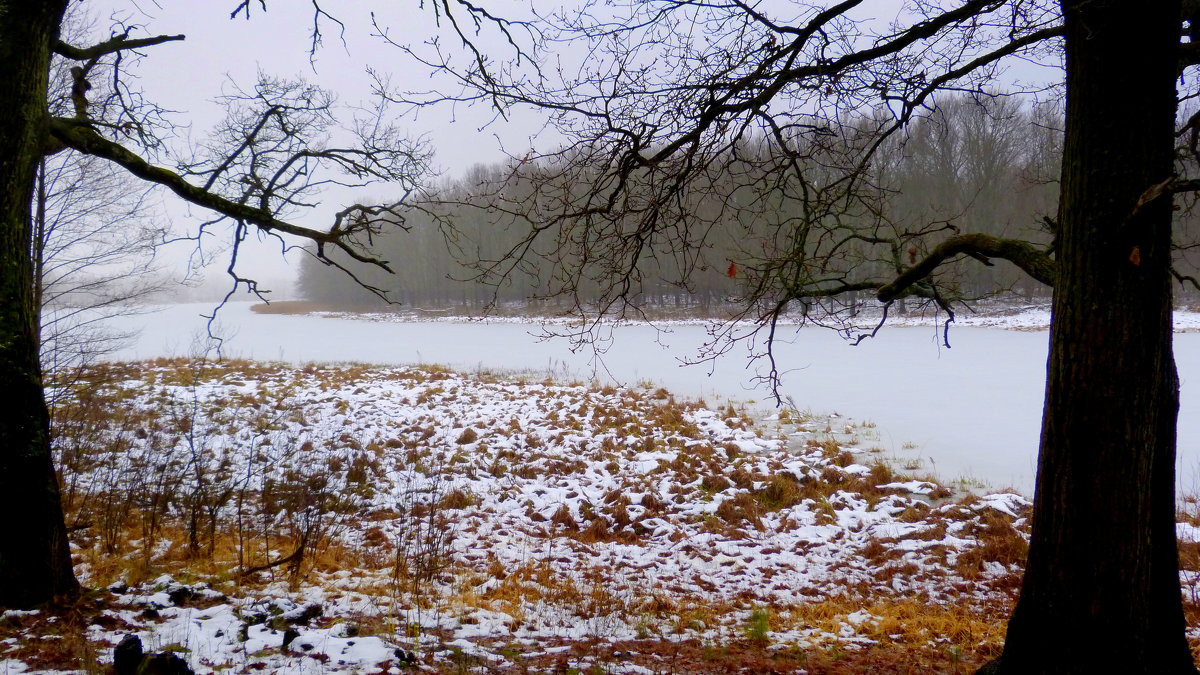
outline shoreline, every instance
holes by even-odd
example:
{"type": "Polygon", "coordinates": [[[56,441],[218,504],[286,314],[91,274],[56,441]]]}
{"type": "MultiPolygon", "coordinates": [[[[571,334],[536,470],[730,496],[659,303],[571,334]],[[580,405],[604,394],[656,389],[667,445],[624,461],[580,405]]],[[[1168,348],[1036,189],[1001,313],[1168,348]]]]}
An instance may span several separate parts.
{"type": "MultiPolygon", "coordinates": [[[[328,304],[305,301],[281,300],[267,303],[255,302],[249,307],[251,312],[262,315],[300,315],[327,318],[399,323],[432,323],[535,324],[549,326],[574,326],[589,327],[595,320],[582,321],[579,317],[502,309],[493,313],[462,313],[456,308],[433,309],[398,306],[393,309],[363,308],[340,309],[328,304]]],[[[982,306],[978,312],[959,311],[951,325],[951,332],[956,327],[980,327],[1022,331],[1044,331],[1050,328],[1050,304],[1047,300],[1020,304],[994,303],[982,306]]],[[[650,312],[654,315],[644,319],[613,318],[594,323],[607,326],[635,326],[644,325],[665,327],[728,324],[731,320],[717,316],[683,316],[669,312],[650,312]]],[[[904,314],[890,314],[882,327],[926,327],[945,328],[945,313],[920,309],[904,314]]],[[[871,333],[883,317],[879,307],[867,307],[844,327],[854,333],[871,333]]],[[[1200,332],[1200,311],[1182,307],[1175,311],[1175,333],[1200,332]]],[[[839,328],[822,325],[823,317],[815,316],[807,319],[799,315],[788,315],[779,324],[790,327],[811,326],[834,330],[839,328]]],[[[733,325],[752,327],[754,321],[738,320],[733,325]]]]}

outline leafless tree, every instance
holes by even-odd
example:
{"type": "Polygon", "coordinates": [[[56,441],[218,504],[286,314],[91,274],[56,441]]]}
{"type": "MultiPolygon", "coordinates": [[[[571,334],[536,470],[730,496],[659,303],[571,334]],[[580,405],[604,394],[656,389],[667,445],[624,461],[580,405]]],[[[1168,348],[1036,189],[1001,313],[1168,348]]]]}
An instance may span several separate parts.
{"type": "MultiPolygon", "coordinates": [[[[53,380],[111,351],[129,336],[104,327],[106,318],[137,311],[141,302],[163,288],[165,276],[157,274],[155,260],[156,247],[168,234],[147,188],[101,160],[69,151],[40,159],[35,178],[32,245],[33,291],[42,367],[47,377],[53,380]]],[[[98,81],[83,94],[75,90],[69,63],[60,57],[52,65],[51,89],[48,93],[48,108],[59,115],[70,115],[82,95],[101,103],[112,98],[108,81],[98,81]]],[[[69,34],[82,35],[94,25],[76,4],[63,30],[69,34]]]]}
{"type": "MultiPolygon", "coordinates": [[[[952,222],[962,230],[1048,245],[1043,216],[1054,211],[1057,163],[1041,166],[1045,143],[1061,148],[1061,137],[1045,129],[1044,113],[1020,105],[1015,97],[947,95],[911,125],[906,134],[896,136],[877,150],[870,168],[875,214],[899,227],[952,222]]],[[[526,234],[527,221],[495,209],[498,185],[503,202],[531,217],[553,218],[567,189],[552,190],[544,181],[560,169],[541,160],[522,160],[477,167],[437,191],[438,204],[405,213],[412,231],[379,237],[375,249],[395,263],[396,275],[372,275],[369,283],[389,289],[389,296],[403,303],[454,311],[527,311],[594,310],[602,280],[585,280],[568,289],[571,278],[560,273],[578,268],[571,247],[558,248],[550,235],[520,261],[520,272],[499,278],[486,275],[472,279],[473,273],[502,257],[526,234]],[[451,246],[441,241],[448,234],[451,246]]],[[[698,221],[713,221],[702,250],[656,252],[639,260],[640,288],[629,300],[653,316],[676,315],[719,317],[730,310],[744,314],[745,270],[757,263],[780,230],[782,218],[803,208],[803,204],[772,189],[778,177],[757,171],[749,161],[723,161],[711,180],[686,186],[680,208],[698,221]]],[[[1049,290],[1011,266],[961,265],[939,269],[938,280],[947,298],[979,298],[1015,290],[1045,298],[1049,290]]],[[[300,284],[309,299],[363,305],[371,299],[342,276],[308,264],[301,266],[300,284]]],[[[886,257],[872,261],[870,246],[846,246],[827,266],[865,277],[883,277],[896,266],[892,252],[876,246],[886,257]]],[[[739,144],[737,151],[742,158],[758,158],[772,151],[767,142],[739,144]]],[[[846,311],[832,319],[850,322],[860,297],[826,299],[846,311]]],[[[915,238],[900,259],[914,257],[927,242],[915,238]]],[[[789,314],[803,320],[805,307],[798,302],[789,314]]],[[[828,320],[819,307],[809,307],[814,320],[828,320]]],[[[846,228],[869,220],[845,218],[846,228]]]]}
{"type": "Polygon", "coordinates": [[[46,159],[39,168],[34,218],[33,257],[41,363],[44,373],[59,386],[66,384],[59,377],[85,366],[115,349],[132,336],[106,327],[105,322],[115,316],[134,313],[142,309],[142,303],[165,288],[166,278],[155,266],[155,250],[166,232],[147,218],[144,190],[92,158],[64,156],[46,159]]]}
{"type": "Polygon", "coordinates": [[[394,94],[414,106],[481,101],[507,109],[531,105],[550,116],[561,149],[537,155],[551,170],[541,203],[559,207],[532,212],[495,185],[489,206],[525,224],[524,235],[506,255],[483,262],[481,273],[508,276],[526,256],[555,250],[565,293],[574,295],[578,279],[603,284],[598,306],[579,309],[593,316],[636,311],[643,258],[673,255],[684,270],[741,211],[774,218],[774,233],[745,273],[744,315],[769,346],[788,308],[822,306],[835,325],[843,310],[835,298],[865,291],[887,304],[907,295],[931,301],[952,319],[956,290],[944,268],[956,260],[1007,261],[1054,291],[1050,352],[1030,552],[1019,602],[1010,622],[1003,657],[984,670],[1008,673],[1196,673],[1184,635],[1175,534],[1175,432],[1179,400],[1172,348],[1172,194],[1199,188],[1176,160],[1176,97],[1195,94],[1195,3],[1100,0],[971,0],[906,2],[887,26],[856,12],[862,1],[772,3],[632,0],[591,3],[544,17],[548,29],[539,71],[510,67],[487,72],[435,50],[409,52],[448,78],[439,95],[394,94]],[[1048,244],[968,229],[955,210],[943,221],[905,222],[879,208],[882,185],[872,167],[882,146],[921,117],[948,90],[987,98],[999,68],[1012,59],[1065,65],[1065,124],[1058,208],[1046,216],[1053,239],[1048,244]],[[738,172],[748,177],[738,189],[714,195],[721,209],[693,210],[686,195],[738,172]],[[778,213],[770,200],[778,193],[800,206],[778,213]],[[769,150],[749,156],[742,148],[765,145],[769,150]]]}
{"type": "MultiPolygon", "coordinates": [[[[851,12],[858,2],[842,2],[828,8],[788,2],[771,11],[740,2],[717,6],[691,2],[588,3],[544,18],[543,50],[554,49],[556,80],[547,66],[504,70],[502,78],[441,52],[407,51],[452,82],[434,95],[393,91],[393,98],[415,107],[476,100],[507,108],[535,107],[551,116],[560,147],[514,158],[512,170],[478,191],[477,206],[509,215],[513,229],[523,229],[510,249],[477,265],[480,278],[503,281],[534,255],[550,262],[557,285],[551,292],[567,296],[583,318],[638,314],[645,289],[644,260],[678,273],[666,281],[686,286],[694,271],[727,265],[704,257],[716,239],[730,235],[747,245],[733,274],[742,282],[741,311],[722,329],[716,353],[762,329],[773,335],[789,311],[859,336],[848,297],[860,292],[878,293],[886,302],[911,295],[937,305],[952,322],[955,300],[963,297],[939,263],[963,255],[1007,259],[1041,283],[1049,283],[1049,258],[1044,248],[1023,240],[965,229],[960,210],[944,206],[945,218],[907,222],[883,207],[891,187],[874,164],[880,149],[916,119],[933,129],[932,114],[948,93],[969,92],[989,114],[1004,115],[991,87],[1001,60],[1012,55],[1057,62],[1058,11],[1052,3],[979,1],[959,3],[947,10],[925,3],[906,4],[896,23],[871,29],[851,12]],[[512,188],[518,182],[532,182],[534,194],[512,188]],[[927,260],[930,268],[913,268],[915,254],[927,260]],[[599,290],[594,304],[578,292],[599,290]],[[520,167],[537,165],[535,181],[520,167]]],[[[761,342],[770,361],[770,339],[761,342]]]]}
{"type": "MultiPolygon", "coordinates": [[[[38,358],[37,305],[34,301],[32,218],[37,169],[43,158],[70,151],[104,160],[131,176],[214,214],[199,230],[215,231],[219,223],[230,226],[234,253],[229,269],[238,284],[257,290],[249,276],[238,273],[236,249],[252,230],[271,236],[291,235],[314,243],[317,258],[330,262],[326,252],[337,249],[357,264],[389,269],[388,263],[369,252],[370,240],[383,228],[396,227],[397,206],[424,176],[427,152],[420,142],[408,142],[388,116],[385,103],[367,110],[336,108],[333,97],[308,84],[265,76],[254,86],[232,95],[224,129],[187,160],[170,165],[164,140],[173,123],[128,77],[127,67],[137,57],[165,50],[184,35],[149,35],[138,25],[115,25],[109,35],[88,43],[62,32],[69,0],[0,0],[0,92],[6,103],[0,107],[0,219],[0,315],[0,381],[14,402],[0,423],[0,512],[25,514],[23,518],[6,518],[0,533],[0,605],[27,607],[77,593],[49,444],[48,416],[38,358]],[[389,183],[397,196],[391,203],[349,205],[326,227],[303,226],[293,217],[313,204],[318,190],[329,184],[361,185],[374,182],[389,183]],[[55,57],[67,62],[63,85],[71,105],[66,111],[53,109],[47,94],[55,57]]],[[[443,27],[469,50],[475,29],[488,24],[507,34],[514,27],[470,2],[455,0],[432,7],[443,27]]],[[[313,2],[311,45],[316,50],[325,27],[338,25],[321,2],[313,2]]],[[[230,3],[232,18],[248,18],[268,8],[265,0],[230,3]]]]}

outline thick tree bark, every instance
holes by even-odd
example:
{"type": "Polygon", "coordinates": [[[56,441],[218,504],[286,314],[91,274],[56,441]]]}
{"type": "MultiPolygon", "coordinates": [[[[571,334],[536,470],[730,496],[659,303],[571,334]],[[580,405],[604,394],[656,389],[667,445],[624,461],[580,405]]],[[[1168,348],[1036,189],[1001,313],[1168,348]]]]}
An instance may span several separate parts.
{"type": "Polygon", "coordinates": [[[43,396],[32,296],[31,233],[31,207],[35,170],[47,137],[46,93],[50,54],[65,7],[65,0],[0,0],[0,145],[0,368],[0,388],[9,399],[0,418],[0,607],[30,607],[79,591],[72,568],[57,481],[51,460],[47,411],[43,396]]]}
{"type": "Polygon", "coordinates": [[[1174,83],[1180,26],[1178,1],[1064,0],[1067,67],[1066,131],[1048,374],[1030,552],[1020,599],[1011,621],[1002,658],[987,670],[1006,673],[1196,673],[1185,638],[1175,534],[1175,434],[1178,411],[1178,384],[1172,352],[1171,290],[1169,272],[1172,211],[1169,196],[1138,206],[1142,194],[1171,177],[1176,93],[1174,83]]]}

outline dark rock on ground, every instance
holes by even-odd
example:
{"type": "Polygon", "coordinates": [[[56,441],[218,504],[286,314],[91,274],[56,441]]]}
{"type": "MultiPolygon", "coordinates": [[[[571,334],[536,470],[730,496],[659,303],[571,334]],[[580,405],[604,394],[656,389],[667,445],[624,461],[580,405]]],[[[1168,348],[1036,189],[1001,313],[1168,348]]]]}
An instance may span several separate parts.
{"type": "Polygon", "coordinates": [[[184,659],[172,652],[162,652],[145,655],[140,639],[134,635],[126,635],[114,649],[114,675],[195,675],[184,659]]]}
{"type": "Polygon", "coordinates": [[[136,675],[139,666],[144,658],[143,648],[139,638],[133,635],[126,635],[114,649],[113,654],[114,671],[116,675],[136,675]]]}

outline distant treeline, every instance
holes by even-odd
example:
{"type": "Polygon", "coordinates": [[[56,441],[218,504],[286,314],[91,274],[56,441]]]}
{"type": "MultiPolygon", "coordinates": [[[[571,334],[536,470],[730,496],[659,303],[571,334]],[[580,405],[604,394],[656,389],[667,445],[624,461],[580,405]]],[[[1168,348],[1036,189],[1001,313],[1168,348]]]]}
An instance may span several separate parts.
{"type": "MultiPolygon", "coordinates": [[[[707,214],[705,232],[686,234],[699,244],[689,251],[648,248],[633,272],[595,260],[579,261],[590,253],[578,230],[554,225],[554,217],[592,195],[577,184],[548,189],[544,181],[562,180],[563,173],[537,159],[477,167],[443,187],[434,199],[404,211],[404,227],[374,239],[371,249],[393,266],[395,275],[348,264],[364,282],[384,290],[390,299],[411,307],[473,311],[492,303],[548,314],[570,306],[577,298],[590,303],[592,289],[603,303],[612,293],[611,281],[600,276],[625,273],[630,294],[641,306],[707,314],[744,297],[751,275],[741,273],[766,255],[786,255],[787,237],[779,234],[795,224],[806,205],[796,190],[773,190],[778,174],[756,174],[754,157],[771,152],[769,144],[745,141],[703,186],[691,184],[679,198],[690,213],[707,214]],[[523,238],[533,226],[552,229],[523,251],[523,238]]],[[[918,242],[888,256],[865,244],[844,247],[820,260],[824,273],[843,268],[845,275],[887,277],[898,262],[908,264],[952,232],[976,232],[1050,245],[1057,202],[1062,133],[1061,114],[1050,106],[1022,106],[1013,98],[996,97],[982,101],[965,97],[943,103],[880,148],[857,189],[872,193],[871,207],[848,210],[843,216],[870,239],[885,225],[889,233],[931,231],[935,234],[894,240],[918,242]]],[[[1047,297],[1049,290],[1004,261],[990,266],[969,261],[940,271],[939,283],[953,288],[959,298],[978,298],[1005,291],[1028,297],[1047,297]]],[[[383,303],[345,274],[306,257],[300,272],[300,295],[311,301],[347,306],[369,307],[383,303]]],[[[624,206],[636,213],[637,203],[624,206]]]]}

